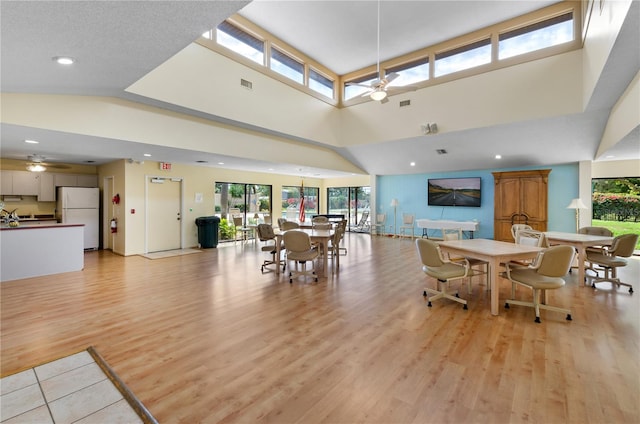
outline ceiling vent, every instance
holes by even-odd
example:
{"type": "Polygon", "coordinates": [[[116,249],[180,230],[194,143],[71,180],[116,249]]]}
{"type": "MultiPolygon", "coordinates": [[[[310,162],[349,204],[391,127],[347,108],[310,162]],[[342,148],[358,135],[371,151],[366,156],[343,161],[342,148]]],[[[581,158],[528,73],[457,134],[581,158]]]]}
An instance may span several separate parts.
{"type": "Polygon", "coordinates": [[[444,149],[437,149],[436,151],[438,155],[443,155],[449,153],[444,149]]]}
{"type": "Polygon", "coordinates": [[[411,102],[410,100],[404,100],[399,102],[399,107],[403,107],[410,106],[411,102]]]}
{"type": "Polygon", "coordinates": [[[252,82],[249,81],[244,79],[241,79],[241,86],[247,89],[251,90],[252,88],[252,82]]]}

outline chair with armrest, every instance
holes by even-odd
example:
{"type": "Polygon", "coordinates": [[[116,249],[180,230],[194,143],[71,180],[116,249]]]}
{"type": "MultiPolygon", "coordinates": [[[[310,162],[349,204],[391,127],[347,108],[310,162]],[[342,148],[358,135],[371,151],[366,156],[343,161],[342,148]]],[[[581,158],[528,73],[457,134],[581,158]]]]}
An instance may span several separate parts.
{"type": "Polygon", "coordinates": [[[312,219],[312,224],[326,223],[330,222],[329,221],[328,217],[324,216],[314,216],[312,219]]]}
{"type": "MultiPolygon", "coordinates": [[[[608,237],[613,237],[612,231],[605,227],[591,226],[583,227],[578,230],[578,233],[581,234],[594,235],[608,237]]],[[[604,246],[591,246],[586,249],[586,251],[590,251],[601,252],[604,246]]]]}
{"type": "Polygon", "coordinates": [[[506,265],[506,275],[512,284],[511,298],[506,301],[505,308],[509,309],[511,304],[533,307],[536,315],[535,322],[540,324],[540,309],[549,310],[566,313],[566,320],[572,320],[570,310],[546,304],[546,290],[558,289],[566,284],[562,277],[567,274],[575,254],[574,248],[566,245],[558,245],[546,249],[540,253],[534,263],[526,267],[516,265],[515,268],[511,262],[506,265]],[[516,284],[531,288],[533,292],[533,302],[526,302],[515,299],[516,284]],[[543,298],[541,303],[541,294],[543,298]]]}
{"type": "Polygon", "coordinates": [[[355,232],[369,232],[370,230],[370,226],[368,221],[369,217],[369,211],[363,211],[360,220],[356,226],[350,226],[350,231],[355,232]]]}
{"type": "Polygon", "coordinates": [[[234,240],[237,241],[237,236],[240,232],[243,241],[247,241],[249,237],[249,234],[254,230],[250,227],[244,226],[243,221],[243,217],[240,215],[232,217],[235,230],[234,240]]]}
{"type": "Polygon", "coordinates": [[[297,229],[299,228],[299,224],[296,222],[290,221],[286,221],[285,219],[285,221],[281,223],[280,228],[283,231],[285,231],[293,229],[297,229]]]}
{"type": "Polygon", "coordinates": [[[372,230],[373,228],[372,235],[374,231],[376,235],[384,234],[386,219],[386,214],[382,213],[378,214],[376,214],[376,220],[375,224],[372,225],[372,230]]]}
{"type": "Polygon", "coordinates": [[[318,277],[315,271],[315,267],[312,262],[319,257],[319,251],[311,245],[310,237],[307,233],[297,230],[291,230],[284,233],[283,238],[284,244],[286,251],[286,261],[295,261],[295,267],[293,270],[290,266],[289,277],[290,284],[293,282],[293,278],[311,276],[318,282],[318,277]],[[307,271],[306,266],[307,261],[312,263],[312,268],[307,271]],[[301,270],[299,270],[298,265],[301,265],[301,270]]]}
{"type": "Polygon", "coordinates": [[[595,288],[596,283],[608,281],[617,285],[629,287],[629,293],[633,293],[633,289],[632,284],[621,282],[617,275],[617,268],[623,267],[627,265],[627,258],[633,254],[638,238],[638,234],[623,234],[614,238],[610,247],[604,247],[601,251],[595,250],[591,251],[587,250],[586,255],[587,269],[593,270],[596,274],[592,281],[592,287],[595,288]],[[599,271],[603,271],[603,277],[599,278],[599,271]]]}
{"type": "MultiPolygon", "coordinates": [[[[516,231],[515,242],[517,244],[521,244],[531,246],[535,246],[539,247],[548,248],[549,244],[547,239],[544,233],[536,230],[530,229],[521,229],[516,231]]],[[[511,261],[512,268],[516,266],[522,266],[527,267],[533,263],[535,263],[536,257],[533,261],[529,260],[511,261]]]]}
{"type": "MultiPolygon", "coordinates": [[[[268,252],[272,255],[272,260],[264,260],[261,266],[261,271],[263,274],[266,270],[271,270],[267,267],[274,264],[278,266],[285,263],[278,258],[276,261],[277,245],[277,239],[275,234],[271,225],[267,224],[258,224],[256,229],[259,240],[266,243],[265,245],[261,247],[261,251],[268,252]]],[[[281,241],[281,252],[284,246],[281,241]]],[[[285,266],[283,266],[283,273],[285,270],[285,266]]]]}
{"type": "MultiPolygon", "coordinates": [[[[454,256],[448,255],[450,260],[453,261],[467,260],[471,267],[474,271],[473,275],[488,275],[489,263],[485,261],[479,259],[466,257],[454,256]],[[480,269],[475,268],[473,267],[479,267],[480,269]]],[[[450,229],[442,229],[442,235],[444,241],[451,240],[462,240],[463,236],[462,229],[460,228],[452,228],[450,229]]],[[[469,279],[468,288],[469,294],[471,291],[471,277],[469,279]]],[[[487,284],[487,290],[489,290],[489,286],[487,284]]]]}
{"type": "Polygon", "coordinates": [[[424,288],[423,296],[426,298],[428,293],[434,295],[427,298],[428,306],[432,307],[432,301],[441,298],[446,298],[463,304],[463,309],[467,309],[467,300],[459,298],[457,290],[453,292],[449,291],[450,282],[473,276],[473,271],[470,266],[469,262],[465,259],[455,262],[448,260],[444,258],[437,243],[429,239],[424,239],[418,238],[416,241],[416,247],[422,265],[422,269],[424,273],[436,279],[437,283],[437,289],[424,288]]]}
{"type": "Polygon", "coordinates": [[[526,224],[513,224],[511,227],[511,233],[514,240],[515,241],[517,241],[517,232],[521,230],[533,230],[533,229],[530,225],[526,224]]]}
{"type": "Polygon", "coordinates": [[[400,235],[404,237],[405,231],[410,231],[410,234],[412,241],[415,236],[414,230],[415,222],[415,218],[413,214],[403,214],[402,220],[402,224],[399,228],[400,235]]]}
{"type": "Polygon", "coordinates": [[[333,228],[333,224],[329,222],[315,222],[312,224],[312,228],[318,230],[330,230],[333,228]]]}

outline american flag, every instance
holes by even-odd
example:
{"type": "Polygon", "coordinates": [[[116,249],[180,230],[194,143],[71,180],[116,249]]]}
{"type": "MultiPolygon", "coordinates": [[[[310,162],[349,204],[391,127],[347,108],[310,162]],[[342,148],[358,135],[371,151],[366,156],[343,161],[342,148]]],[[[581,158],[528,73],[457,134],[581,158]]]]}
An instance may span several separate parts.
{"type": "Polygon", "coordinates": [[[302,181],[301,186],[300,198],[299,209],[299,222],[302,223],[306,220],[305,210],[304,199],[304,185],[302,181]]]}

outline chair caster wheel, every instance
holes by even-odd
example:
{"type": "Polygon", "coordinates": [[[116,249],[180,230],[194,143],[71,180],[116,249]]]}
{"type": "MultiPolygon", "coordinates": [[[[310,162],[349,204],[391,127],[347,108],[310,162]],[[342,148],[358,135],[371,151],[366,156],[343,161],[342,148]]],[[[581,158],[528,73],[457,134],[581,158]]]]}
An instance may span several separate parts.
{"type": "Polygon", "coordinates": [[[537,323],[541,323],[540,318],[538,317],[536,317],[534,321],[537,323]]]}
{"type": "Polygon", "coordinates": [[[464,304],[463,306],[463,310],[468,310],[467,304],[464,304]]]}
{"type": "Polygon", "coordinates": [[[427,294],[426,289],[423,293],[423,296],[426,297],[427,297],[427,294]]]}
{"type": "Polygon", "coordinates": [[[572,317],[571,314],[567,314],[566,319],[568,321],[572,321],[572,317]]]}
{"type": "Polygon", "coordinates": [[[629,291],[630,294],[633,293],[633,287],[632,289],[630,286],[629,291]]]}
{"type": "Polygon", "coordinates": [[[291,285],[293,280],[291,279],[290,279],[290,283],[291,285]]]}
{"type": "Polygon", "coordinates": [[[318,282],[318,278],[315,278],[315,282],[317,283],[318,282]]]}
{"type": "Polygon", "coordinates": [[[510,304],[509,303],[505,303],[504,309],[505,308],[506,309],[510,309],[510,304]]]}
{"type": "Polygon", "coordinates": [[[427,305],[428,307],[432,307],[432,303],[429,301],[427,305]]]}
{"type": "Polygon", "coordinates": [[[456,298],[459,298],[459,294],[457,292],[455,295],[456,298]]]}

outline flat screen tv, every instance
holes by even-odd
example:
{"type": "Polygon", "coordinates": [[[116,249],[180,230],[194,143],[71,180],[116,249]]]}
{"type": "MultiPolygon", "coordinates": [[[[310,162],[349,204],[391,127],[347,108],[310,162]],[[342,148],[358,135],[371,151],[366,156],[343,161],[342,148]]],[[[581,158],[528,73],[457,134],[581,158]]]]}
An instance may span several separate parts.
{"type": "Polygon", "coordinates": [[[469,178],[452,178],[428,179],[428,205],[433,206],[450,206],[481,207],[481,177],[471,177],[469,178]]]}

